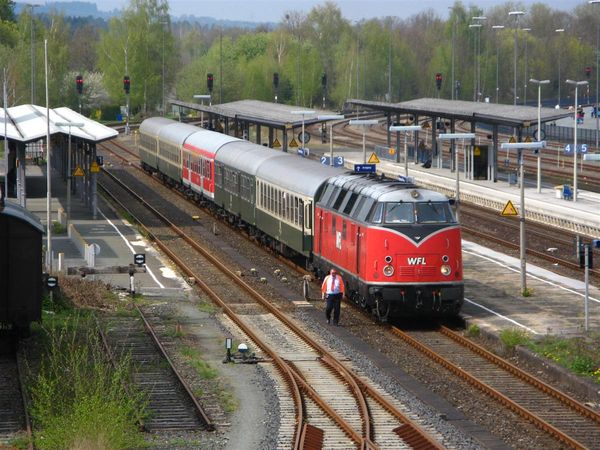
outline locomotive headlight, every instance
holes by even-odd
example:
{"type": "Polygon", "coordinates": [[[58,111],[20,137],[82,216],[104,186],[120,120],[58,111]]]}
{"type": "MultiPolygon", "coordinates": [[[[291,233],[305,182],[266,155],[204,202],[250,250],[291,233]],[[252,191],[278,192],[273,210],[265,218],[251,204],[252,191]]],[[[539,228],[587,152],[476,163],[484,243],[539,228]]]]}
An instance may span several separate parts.
{"type": "Polygon", "coordinates": [[[445,276],[449,276],[451,274],[452,270],[450,265],[442,265],[440,269],[441,273],[445,276]]]}
{"type": "Polygon", "coordinates": [[[383,267],[383,272],[385,276],[390,277],[394,274],[394,269],[392,265],[387,265],[383,267]]]}

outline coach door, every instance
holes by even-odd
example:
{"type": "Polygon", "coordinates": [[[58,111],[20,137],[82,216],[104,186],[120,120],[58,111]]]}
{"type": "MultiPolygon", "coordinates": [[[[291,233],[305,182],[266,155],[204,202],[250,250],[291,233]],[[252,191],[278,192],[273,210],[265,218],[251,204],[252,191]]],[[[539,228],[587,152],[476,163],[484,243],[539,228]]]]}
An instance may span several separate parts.
{"type": "Polygon", "coordinates": [[[303,251],[312,251],[313,231],[313,219],[312,202],[306,202],[300,201],[300,207],[303,212],[303,221],[302,219],[303,227],[303,251]]]}

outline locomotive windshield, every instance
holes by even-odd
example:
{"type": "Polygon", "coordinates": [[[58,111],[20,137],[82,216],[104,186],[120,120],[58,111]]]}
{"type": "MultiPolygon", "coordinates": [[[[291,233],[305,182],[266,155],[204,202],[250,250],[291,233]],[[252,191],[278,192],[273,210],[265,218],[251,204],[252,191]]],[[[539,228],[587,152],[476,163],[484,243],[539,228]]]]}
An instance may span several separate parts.
{"type": "Polygon", "coordinates": [[[447,202],[433,202],[430,201],[414,203],[396,202],[378,203],[375,207],[371,216],[371,222],[375,223],[398,224],[411,224],[415,223],[426,224],[432,224],[455,223],[455,218],[447,202]]]}

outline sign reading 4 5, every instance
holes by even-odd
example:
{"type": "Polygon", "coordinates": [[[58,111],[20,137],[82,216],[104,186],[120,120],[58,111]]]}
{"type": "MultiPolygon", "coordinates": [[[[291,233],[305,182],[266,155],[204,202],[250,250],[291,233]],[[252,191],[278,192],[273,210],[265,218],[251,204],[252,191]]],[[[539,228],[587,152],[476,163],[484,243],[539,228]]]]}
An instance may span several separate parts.
{"type": "MultiPolygon", "coordinates": [[[[344,165],[344,157],[342,156],[334,156],[333,162],[333,166],[336,167],[343,167],[344,165]]],[[[321,156],[320,160],[321,164],[326,165],[331,165],[331,160],[330,156],[321,156]]]]}
{"type": "MultiPolygon", "coordinates": [[[[582,144],[577,146],[577,153],[582,154],[586,154],[588,151],[588,145],[586,144],[582,144]]],[[[572,154],[573,149],[573,145],[571,144],[566,144],[564,148],[564,153],[568,155],[572,154]]]]}

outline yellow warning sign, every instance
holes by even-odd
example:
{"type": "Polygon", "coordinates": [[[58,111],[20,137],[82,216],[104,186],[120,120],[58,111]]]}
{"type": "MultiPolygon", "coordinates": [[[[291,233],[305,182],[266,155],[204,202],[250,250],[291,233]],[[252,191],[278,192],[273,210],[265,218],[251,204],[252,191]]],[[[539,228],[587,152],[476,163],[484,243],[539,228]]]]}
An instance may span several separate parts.
{"type": "Polygon", "coordinates": [[[514,136],[511,136],[509,140],[509,143],[516,143],[516,140],[514,136]]]}
{"type": "Polygon", "coordinates": [[[509,200],[502,211],[501,215],[504,216],[514,216],[518,215],[518,213],[516,209],[510,200],[509,200]]]}
{"type": "Polygon", "coordinates": [[[376,154],[374,153],[373,152],[368,160],[368,163],[371,164],[375,164],[380,163],[380,161],[376,154]]]}
{"type": "Polygon", "coordinates": [[[481,154],[481,150],[479,146],[475,146],[473,152],[474,156],[480,156],[481,154]]]}
{"type": "Polygon", "coordinates": [[[525,143],[529,143],[533,141],[532,140],[530,136],[526,136],[525,140],[524,141],[525,143]]]}
{"type": "Polygon", "coordinates": [[[73,176],[76,177],[81,177],[85,175],[85,173],[81,167],[81,166],[78,165],[73,172],[73,176]]]}
{"type": "Polygon", "coordinates": [[[99,173],[100,171],[100,167],[97,162],[95,162],[95,161],[91,163],[90,168],[90,173],[99,173]]]}
{"type": "Polygon", "coordinates": [[[272,144],[272,148],[280,148],[281,146],[281,144],[277,138],[276,137],[272,144]]]}
{"type": "Polygon", "coordinates": [[[391,147],[390,149],[389,147],[388,153],[393,156],[393,154],[394,156],[396,152],[395,148],[391,147]]]}
{"type": "Polygon", "coordinates": [[[424,122],[424,124],[422,126],[423,129],[427,129],[431,128],[431,126],[429,122],[424,122]]]}
{"type": "Polygon", "coordinates": [[[289,146],[290,148],[294,148],[298,147],[298,144],[294,137],[290,143],[289,142],[289,146]]]}

